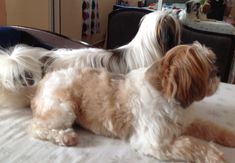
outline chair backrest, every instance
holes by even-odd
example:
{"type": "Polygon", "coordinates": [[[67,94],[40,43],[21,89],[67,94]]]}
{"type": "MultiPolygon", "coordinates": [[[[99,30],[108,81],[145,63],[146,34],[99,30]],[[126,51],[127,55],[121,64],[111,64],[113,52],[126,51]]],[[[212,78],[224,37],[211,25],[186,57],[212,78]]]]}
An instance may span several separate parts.
{"type": "Polygon", "coordinates": [[[52,32],[39,29],[27,27],[17,26],[4,26],[0,27],[0,46],[3,48],[7,48],[13,46],[17,44],[26,44],[31,46],[40,47],[48,49],[59,48],[83,48],[88,46],[89,45],[85,45],[80,42],[74,41],[65,36],[55,33],[52,32]]]}
{"type": "Polygon", "coordinates": [[[108,19],[108,24],[106,46],[107,49],[111,49],[124,45],[128,43],[133,39],[137,32],[138,31],[141,18],[146,14],[151,12],[151,10],[139,8],[135,8],[127,7],[124,8],[120,7],[110,13],[108,19]]]}
{"type": "Polygon", "coordinates": [[[17,28],[9,26],[1,26],[0,29],[0,47],[2,48],[6,48],[14,46],[17,44],[24,44],[32,46],[42,47],[47,49],[51,49],[52,47],[38,40],[37,38],[25,31],[20,30],[17,28]]]}
{"type": "MultiPolygon", "coordinates": [[[[234,55],[235,41],[235,37],[232,35],[221,34],[213,32],[208,32],[192,29],[182,25],[182,37],[181,39],[183,44],[188,44],[194,42],[196,40],[210,48],[214,51],[217,57],[217,61],[216,64],[220,72],[221,76],[221,81],[228,82],[229,75],[234,55]]],[[[126,44],[132,40],[136,34],[138,30],[141,18],[146,14],[152,12],[151,10],[147,10],[142,8],[135,8],[125,7],[123,8],[119,8],[113,11],[109,16],[108,28],[107,35],[107,49],[115,48],[126,44]]]]}
{"type": "Polygon", "coordinates": [[[209,32],[193,29],[189,27],[185,26],[182,26],[182,37],[181,39],[183,44],[187,44],[192,43],[196,40],[210,48],[211,48],[216,55],[217,58],[216,63],[217,66],[221,76],[221,81],[226,82],[228,81],[229,77],[229,75],[233,60],[235,47],[235,36],[233,35],[229,35],[211,32],[209,32]]]}

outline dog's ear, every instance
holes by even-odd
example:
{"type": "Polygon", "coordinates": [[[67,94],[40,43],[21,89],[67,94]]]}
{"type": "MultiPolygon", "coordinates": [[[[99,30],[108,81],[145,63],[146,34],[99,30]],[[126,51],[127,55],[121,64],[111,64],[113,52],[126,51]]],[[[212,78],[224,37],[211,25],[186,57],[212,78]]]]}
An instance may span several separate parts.
{"type": "Polygon", "coordinates": [[[191,13],[191,7],[193,3],[193,1],[191,0],[189,1],[188,1],[185,3],[186,7],[186,11],[188,14],[191,13]]]}
{"type": "Polygon", "coordinates": [[[157,25],[161,27],[159,28],[157,28],[157,41],[160,46],[162,50],[162,54],[166,54],[166,52],[172,48],[180,43],[181,34],[180,31],[180,25],[177,19],[172,16],[168,15],[167,15],[163,17],[162,17],[157,25]]]}
{"type": "Polygon", "coordinates": [[[171,71],[170,69],[173,57],[173,55],[168,55],[169,51],[166,56],[164,56],[161,60],[154,63],[146,72],[145,77],[148,82],[156,89],[162,93],[162,95],[168,99],[171,99],[175,97],[177,90],[177,84],[174,77],[170,72],[171,71]]]}
{"type": "Polygon", "coordinates": [[[162,68],[162,91],[165,97],[169,99],[173,98],[180,103],[182,107],[188,107],[192,102],[200,100],[206,96],[208,81],[208,68],[206,58],[203,54],[199,54],[198,50],[195,47],[187,45],[183,45],[172,49],[167,54],[162,60],[160,64],[162,68]]]}

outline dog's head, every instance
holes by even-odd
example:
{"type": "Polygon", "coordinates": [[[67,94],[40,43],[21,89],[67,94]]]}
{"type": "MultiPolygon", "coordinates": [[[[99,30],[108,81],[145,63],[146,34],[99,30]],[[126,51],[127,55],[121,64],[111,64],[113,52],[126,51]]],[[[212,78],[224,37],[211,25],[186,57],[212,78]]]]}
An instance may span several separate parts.
{"type": "Polygon", "coordinates": [[[161,92],[165,98],[169,99],[173,99],[180,103],[181,106],[185,108],[187,107],[195,101],[198,101],[202,99],[206,96],[210,96],[215,92],[217,88],[219,83],[219,79],[215,63],[216,58],[214,53],[209,49],[197,42],[196,42],[191,45],[179,45],[168,51],[166,55],[157,63],[156,63],[147,70],[146,76],[148,80],[155,88],[161,92]]]}
{"type": "Polygon", "coordinates": [[[169,50],[180,43],[181,28],[177,20],[172,16],[168,14],[166,14],[166,15],[159,18],[159,22],[156,25],[156,33],[157,41],[160,46],[162,50],[163,55],[164,54],[169,50]]]}
{"type": "Polygon", "coordinates": [[[194,0],[190,0],[185,3],[186,7],[186,10],[187,14],[193,14],[194,12],[195,16],[199,10],[200,6],[201,6],[200,3],[194,0]]]}
{"type": "MultiPolygon", "coordinates": [[[[156,59],[160,59],[168,50],[177,45],[180,43],[181,35],[181,27],[178,19],[168,13],[164,11],[155,11],[144,16],[141,21],[141,26],[140,24],[139,30],[135,38],[133,43],[139,42],[141,48],[145,48],[146,49],[142,51],[148,51],[152,53],[152,55],[156,55],[156,54],[160,57],[156,59]]],[[[152,57],[156,58],[156,56],[152,56],[152,57]]]]}
{"type": "Polygon", "coordinates": [[[184,18],[184,13],[186,17],[186,18],[192,21],[195,20],[199,21],[200,20],[207,20],[207,12],[208,12],[210,8],[210,4],[207,2],[206,1],[203,5],[197,0],[190,0],[185,3],[186,5],[186,12],[182,12],[183,14],[183,18],[181,13],[180,19],[184,18]]]}

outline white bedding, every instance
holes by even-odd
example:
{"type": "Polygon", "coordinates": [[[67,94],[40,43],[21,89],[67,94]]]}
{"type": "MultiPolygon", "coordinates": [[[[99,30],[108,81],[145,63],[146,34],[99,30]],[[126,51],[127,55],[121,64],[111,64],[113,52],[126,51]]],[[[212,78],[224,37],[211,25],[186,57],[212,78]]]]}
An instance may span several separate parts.
{"type": "MultiPolygon", "coordinates": [[[[27,125],[31,118],[31,112],[29,108],[21,109],[12,109],[0,108],[0,163],[55,163],[118,163],[155,163],[160,161],[150,157],[140,155],[130,148],[127,142],[95,135],[86,131],[80,129],[78,130],[79,138],[79,145],[75,147],[63,147],[52,144],[51,143],[34,139],[29,136],[26,131],[27,125]]],[[[198,115],[221,124],[235,131],[235,85],[232,85],[221,83],[218,91],[214,96],[207,98],[200,102],[194,104],[194,108],[198,108],[198,115]]],[[[220,147],[225,153],[225,158],[231,163],[235,163],[235,148],[228,148],[220,146],[220,147]]]]}

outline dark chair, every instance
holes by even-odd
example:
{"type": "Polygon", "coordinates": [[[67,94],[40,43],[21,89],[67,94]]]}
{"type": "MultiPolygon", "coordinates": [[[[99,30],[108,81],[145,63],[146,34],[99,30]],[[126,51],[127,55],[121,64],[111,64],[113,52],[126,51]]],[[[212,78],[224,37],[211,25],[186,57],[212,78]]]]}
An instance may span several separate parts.
{"type": "Polygon", "coordinates": [[[136,34],[138,30],[140,21],[142,17],[146,14],[151,12],[151,10],[143,9],[140,8],[116,6],[114,8],[115,10],[109,14],[108,21],[107,37],[106,44],[106,48],[108,49],[112,49],[120,46],[126,44],[132,40],[136,34]]]}
{"type": "Polygon", "coordinates": [[[221,76],[221,81],[226,82],[227,82],[229,77],[229,73],[231,68],[234,55],[235,45],[235,36],[231,35],[222,34],[210,32],[207,32],[193,29],[189,27],[183,26],[182,31],[182,43],[186,44],[194,42],[196,40],[210,48],[215,52],[217,58],[216,63],[217,66],[221,76]]]}
{"type": "MultiPolygon", "coordinates": [[[[224,82],[228,82],[229,74],[231,67],[234,54],[235,42],[235,37],[232,35],[221,34],[196,30],[189,28],[185,26],[182,26],[182,43],[187,44],[191,43],[196,40],[210,48],[215,52],[217,56],[217,60],[216,64],[220,72],[221,76],[221,80],[224,82]]],[[[123,7],[113,11],[109,16],[108,24],[107,39],[107,48],[114,48],[125,44],[132,40],[136,33],[137,33],[140,21],[143,16],[152,10],[148,10],[139,8],[127,8],[123,7]]]]}

